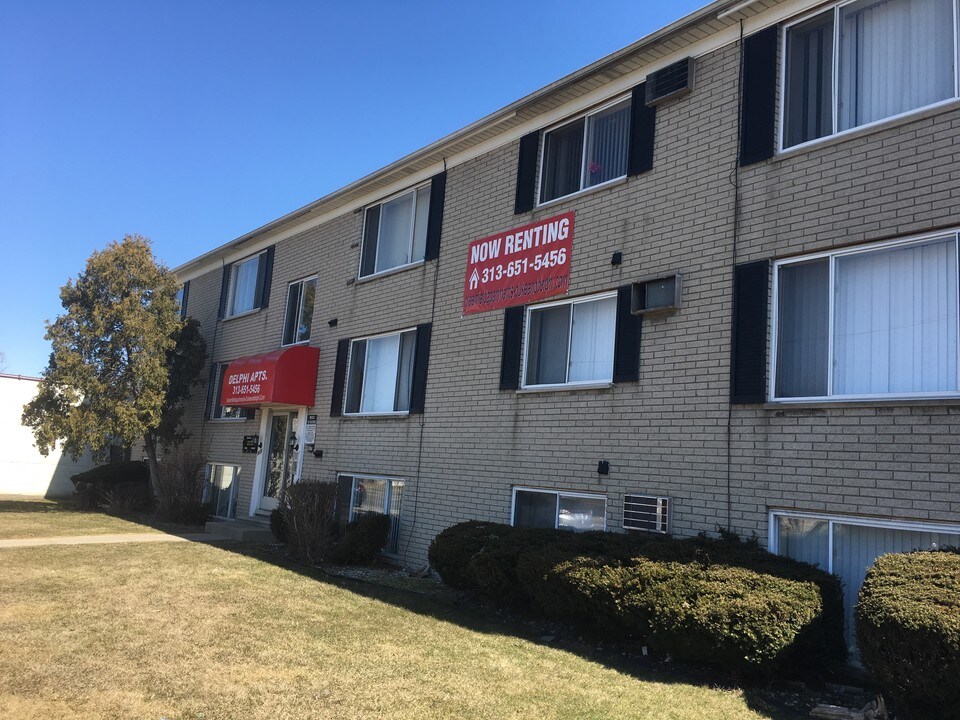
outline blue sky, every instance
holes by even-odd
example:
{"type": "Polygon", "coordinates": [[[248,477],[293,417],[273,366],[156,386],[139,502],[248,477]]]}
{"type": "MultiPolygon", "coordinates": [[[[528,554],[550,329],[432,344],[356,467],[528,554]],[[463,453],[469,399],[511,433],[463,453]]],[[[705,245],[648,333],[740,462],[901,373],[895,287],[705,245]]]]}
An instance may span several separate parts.
{"type": "Polygon", "coordinates": [[[630,43],[705,4],[705,0],[646,3],[629,0],[458,3],[440,2],[368,2],[121,0],[0,2],[0,297],[4,311],[0,339],[6,373],[37,375],[45,367],[50,348],[43,339],[44,322],[60,313],[59,287],[82,270],[89,253],[131,232],[152,238],[157,256],[172,267],[277,218],[630,43]]]}

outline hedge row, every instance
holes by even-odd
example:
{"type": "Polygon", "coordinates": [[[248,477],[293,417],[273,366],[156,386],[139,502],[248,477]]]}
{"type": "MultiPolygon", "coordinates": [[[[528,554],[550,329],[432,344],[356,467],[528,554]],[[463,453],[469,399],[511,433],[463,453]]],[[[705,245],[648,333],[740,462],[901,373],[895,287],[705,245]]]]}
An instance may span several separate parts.
{"type": "Polygon", "coordinates": [[[916,720],[960,720],[960,554],[953,552],[918,552],[881,556],[868,572],[860,593],[856,611],[856,631],[863,662],[870,669],[882,692],[897,703],[897,708],[916,720]]]}
{"type": "Polygon", "coordinates": [[[649,539],[623,534],[522,529],[493,523],[469,522],[448,528],[436,537],[429,550],[431,563],[447,584],[460,588],[474,588],[493,599],[568,623],[581,630],[640,645],[675,658],[714,665],[756,675],[820,671],[844,659],[842,590],[838,579],[811,566],[765,552],[755,544],[733,540],[685,539],[649,539]]]}

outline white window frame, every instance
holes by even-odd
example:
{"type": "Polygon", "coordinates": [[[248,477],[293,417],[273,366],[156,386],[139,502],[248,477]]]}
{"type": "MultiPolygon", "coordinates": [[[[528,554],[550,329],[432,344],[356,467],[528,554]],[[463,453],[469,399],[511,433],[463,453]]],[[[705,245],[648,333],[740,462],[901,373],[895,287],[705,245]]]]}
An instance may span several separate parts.
{"type": "MultiPolygon", "coordinates": [[[[613,368],[609,380],[598,380],[528,385],[526,381],[527,373],[530,328],[532,312],[567,305],[571,305],[570,324],[568,331],[566,362],[566,373],[569,378],[569,361],[573,337],[572,326],[574,305],[604,300],[617,297],[617,291],[609,291],[591,295],[528,306],[525,309],[523,335],[523,341],[520,390],[531,391],[560,390],[578,388],[601,388],[613,386],[613,368]]],[[[616,343],[616,323],[614,329],[614,343],[616,343]]]]}
{"type": "Polygon", "coordinates": [[[960,2],[953,0],[954,75],[954,93],[953,97],[844,130],[838,130],[840,24],[839,20],[841,8],[860,0],[846,0],[827,8],[820,8],[805,14],[783,25],[780,38],[781,58],[779,76],[779,102],[778,153],[791,152],[816,145],[835,137],[840,137],[890,123],[937,107],[955,103],[960,96],[960,23],[960,2]],[[831,100],[832,124],[832,132],[822,137],[784,147],[786,120],[787,37],[791,27],[828,12],[833,14],[832,96],[831,100]]]}
{"type": "MultiPolygon", "coordinates": [[[[357,280],[364,281],[394,273],[425,263],[425,258],[413,258],[417,212],[417,195],[422,188],[432,186],[432,182],[428,180],[398,192],[366,207],[363,210],[363,225],[361,233],[360,260],[357,280]],[[407,256],[411,258],[409,262],[365,275],[361,274],[363,267],[364,247],[367,231],[367,222],[368,212],[372,207],[381,206],[381,212],[378,217],[377,240],[377,247],[374,256],[374,267],[376,267],[376,260],[379,256],[383,214],[382,206],[408,194],[413,194],[413,205],[407,250],[407,256]]],[[[435,200],[431,191],[430,204],[435,200]]]]}
{"type": "MultiPolygon", "coordinates": [[[[349,399],[350,375],[355,343],[362,341],[368,341],[387,337],[400,336],[408,332],[417,332],[417,326],[375,335],[351,338],[347,361],[347,368],[344,378],[344,394],[343,415],[347,417],[403,417],[409,415],[409,410],[385,412],[348,412],[347,405],[349,399]]],[[[367,378],[366,370],[369,351],[369,342],[365,346],[364,369],[364,378],[359,391],[362,405],[363,391],[367,378]]],[[[411,394],[413,380],[411,367],[411,394]]],[[[416,356],[414,352],[414,362],[416,362],[416,356]]],[[[393,392],[396,393],[396,385],[393,392]]]]}
{"type": "MultiPolygon", "coordinates": [[[[833,395],[834,365],[834,323],[836,271],[836,258],[922,244],[932,241],[953,239],[958,271],[960,275],[960,230],[955,229],[928,234],[793,257],[775,261],[773,265],[772,299],[770,305],[772,347],[768,367],[769,386],[767,396],[769,402],[779,404],[821,402],[892,401],[918,399],[947,399],[960,397],[960,359],[958,364],[957,392],[930,392],[833,395]],[[785,266],[829,257],[828,304],[828,320],[827,395],[802,397],[776,397],[776,373],[779,344],[779,269],[785,266]]],[[[960,308],[958,308],[957,329],[960,339],[960,308]]]]}
{"type": "Polygon", "coordinates": [[[545,129],[540,133],[536,182],[537,187],[536,206],[547,205],[620,182],[629,175],[629,141],[628,146],[627,168],[624,174],[595,185],[584,187],[583,180],[586,161],[586,152],[588,136],[589,118],[623,102],[631,100],[631,94],[619,96],[591,109],[565,119],[545,129]],[[545,158],[547,135],[563,127],[584,118],[583,148],[581,153],[580,172],[580,185],[579,189],[566,195],[556,197],[549,200],[542,200],[543,172],[545,158]]]}
{"type": "Polygon", "coordinates": [[[559,509],[561,497],[566,497],[579,498],[591,500],[603,500],[604,504],[603,521],[603,531],[607,530],[607,521],[608,499],[605,494],[576,492],[575,491],[555,490],[522,486],[513,486],[511,494],[510,525],[516,527],[515,522],[516,500],[517,492],[527,492],[552,495],[556,497],[554,517],[554,529],[559,529],[559,509]]]}
{"type": "Polygon", "coordinates": [[[217,368],[215,376],[215,383],[213,400],[209,418],[211,421],[222,422],[241,422],[247,420],[246,416],[234,417],[217,417],[217,410],[226,407],[235,407],[243,414],[244,408],[237,406],[223,406],[219,403],[222,392],[222,382],[225,371],[229,366],[230,362],[221,362],[216,364],[217,368]]]}
{"type": "MultiPolygon", "coordinates": [[[[227,302],[224,311],[224,319],[228,319],[240,317],[258,312],[261,308],[257,307],[239,312],[234,313],[233,309],[235,297],[237,274],[240,266],[248,262],[256,260],[257,264],[257,276],[259,276],[260,268],[260,263],[264,261],[267,251],[263,250],[234,262],[230,264],[230,276],[228,286],[227,302]]],[[[257,300],[256,295],[256,284],[255,282],[253,293],[254,293],[253,302],[255,306],[257,300]]]]}
{"type": "Polygon", "coordinates": [[[832,574],[833,568],[834,524],[906,531],[951,534],[960,534],[960,525],[955,525],[922,521],[900,520],[791,510],[785,509],[770,509],[768,515],[768,548],[771,553],[779,555],[778,522],[780,518],[793,518],[823,521],[828,523],[828,567],[823,569],[832,574]]]}
{"type": "MultiPolygon", "coordinates": [[[[291,287],[298,284],[302,285],[311,281],[317,282],[318,276],[316,274],[288,283],[284,311],[284,325],[282,329],[281,340],[281,347],[291,347],[297,345],[308,344],[312,336],[312,326],[310,336],[303,340],[296,340],[290,343],[283,343],[287,330],[286,321],[288,317],[289,293],[291,287]]],[[[299,327],[302,318],[303,306],[303,291],[301,288],[300,299],[300,305],[297,310],[296,316],[294,322],[295,327],[299,327]]]]}
{"type": "MultiPolygon", "coordinates": [[[[341,477],[351,477],[353,481],[351,485],[350,503],[348,515],[348,522],[353,522],[356,518],[355,512],[356,480],[385,480],[384,506],[381,514],[391,518],[390,507],[392,503],[394,491],[393,482],[401,483],[403,488],[406,488],[406,478],[401,477],[347,472],[338,472],[337,476],[338,484],[341,477]]],[[[399,543],[399,522],[402,516],[402,492],[401,494],[401,505],[398,509],[397,517],[398,521],[396,542],[399,543]]],[[[396,557],[395,553],[383,552],[381,554],[396,557]]],[[[389,537],[385,548],[390,544],[389,537]]]]}

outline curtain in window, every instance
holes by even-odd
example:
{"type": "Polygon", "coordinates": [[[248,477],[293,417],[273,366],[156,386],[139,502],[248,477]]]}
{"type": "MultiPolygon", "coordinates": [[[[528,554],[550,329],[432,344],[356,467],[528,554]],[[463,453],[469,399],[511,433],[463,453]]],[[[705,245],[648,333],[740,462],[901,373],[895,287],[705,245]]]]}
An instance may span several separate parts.
{"type": "Polygon", "coordinates": [[[953,2],[949,0],[863,0],[841,8],[839,129],[844,130],[901,113],[952,97],[954,92],[953,2]]]}
{"type": "Polygon", "coordinates": [[[394,554],[398,554],[398,546],[400,526],[400,514],[401,502],[404,485],[403,480],[391,480],[390,484],[389,505],[388,512],[391,522],[391,526],[386,545],[383,550],[388,553],[394,554]]]}
{"type": "Polygon", "coordinates": [[[822,137],[833,133],[833,78],[834,10],[791,27],[787,35],[784,148],[822,137]]]}
{"type": "Polygon", "coordinates": [[[397,381],[400,338],[399,334],[391,336],[367,340],[367,349],[360,411],[365,413],[386,412],[394,412],[395,390],[397,381]]]}
{"type": "Polygon", "coordinates": [[[431,186],[427,185],[417,190],[416,197],[416,208],[413,241],[413,245],[412,256],[409,258],[411,262],[422,260],[425,256],[428,221],[429,215],[431,186]]]}
{"type": "Polygon", "coordinates": [[[289,286],[284,325],[283,344],[291,344],[298,341],[297,334],[297,318],[300,310],[301,302],[302,283],[294,283],[289,286]]]}
{"type": "Polygon", "coordinates": [[[515,494],[514,519],[514,525],[518,527],[545,528],[552,528],[556,526],[558,496],[554,493],[518,491],[515,494]]]}
{"type": "Polygon", "coordinates": [[[416,340],[416,331],[410,331],[401,334],[399,366],[396,385],[394,408],[398,411],[409,411],[416,340]]]}
{"type": "Polygon", "coordinates": [[[545,149],[541,179],[540,201],[544,202],[576,192],[580,189],[580,180],[582,164],[584,120],[580,119],[546,134],[544,144],[545,149]]]}
{"type": "Polygon", "coordinates": [[[565,305],[531,312],[528,334],[526,385],[557,384],[566,382],[567,358],[571,305],[565,305]]]}
{"type": "Polygon", "coordinates": [[[828,521],[824,520],[804,518],[780,517],[777,521],[779,554],[814,565],[825,571],[829,570],[829,526],[828,521]]]}
{"type": "Polygon", "coordinates": [[[834,324],[834,395],[932,392],[957,390],[957,275],[956,240],[952,239],[885,251],[842,256],[835,261],[837,287],[834,324]]]}
{"type": "Polygon", "coordinates": [[[630,114],[630,102],[626,101],[588,117],[586,162],[583,171],[583,188],[589,187],[627,175],[627,163],[630,114]]]}
{"type": "Polygon", "coordinates": [[[612,380],[616,315],[616,298],[609,298],[593,302],[577,303],[573,307],[572,341],[570,345],[570,352],[568,382],[604,381],[612,380]]]}
{"type": "Polygon", "coordinates": [[[231,316],[254,309],[256,287],[259,263],[259,256],[240,263],[234,269],[234,284],[232,301],[231,316]]]}
{"type": "Polygon", "coordinates": [[[383,514],[385,509],[387,488],[387,483],[386,479],[368,478],[355,478],[354,513],[372,513],[383,514]]]}
{"type": "Polygon", "coordinates": [[[828,391],[827,381],[829,344],[829,259],[823,259],[781,266],[778,276],[778,335],[775,396],[781,398],[826,396],[828,391]]]}
{"type": "Polygon", "coordinates": [[[297,328],[296,342],[309,340],[311,335],[312,319],[314,307],[316,286],[316,279],[311,279],[302,284],[303,287],[300,308],[299,320],[297,328]]]}
{"type": "Polygon", "coordinates": [[[410,243],[413,230],[415,193],[411,192],[382,205],[375,268],[376,273],[406,264],[410,261],[410,243]]]}

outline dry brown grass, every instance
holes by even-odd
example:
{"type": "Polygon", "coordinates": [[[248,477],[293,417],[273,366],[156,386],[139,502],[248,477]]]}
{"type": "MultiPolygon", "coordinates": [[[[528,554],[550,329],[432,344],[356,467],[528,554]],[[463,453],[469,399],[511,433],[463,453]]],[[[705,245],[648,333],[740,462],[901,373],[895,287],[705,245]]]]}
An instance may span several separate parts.
{"type": "Polygon", "coordinates": [[[160,532],[149,526],[140,523],[111,516],[104,513],[81,510],[73,499],[52,500],[41,498],[28,498],[0,494],[0,539],[9,539],[66,536],[125,533],[160,532]]]}
{"type": "Polygon", "coordinates": [[[757,720],[766,716],[750,710],[741,693],[681,683],[641,680],[570,653],[507,634],[500,625],[483,625],[460,610],[407,594],[330,583],[248,556],[211,546],[188,544],[29,548],[0,552],[0,717],[24,720],[55,718],[143,718],[189,720],[298,718],[645,718],[661,720],[757,720]]]}

